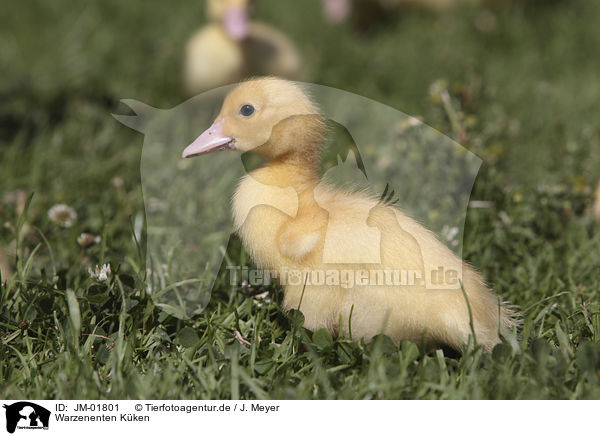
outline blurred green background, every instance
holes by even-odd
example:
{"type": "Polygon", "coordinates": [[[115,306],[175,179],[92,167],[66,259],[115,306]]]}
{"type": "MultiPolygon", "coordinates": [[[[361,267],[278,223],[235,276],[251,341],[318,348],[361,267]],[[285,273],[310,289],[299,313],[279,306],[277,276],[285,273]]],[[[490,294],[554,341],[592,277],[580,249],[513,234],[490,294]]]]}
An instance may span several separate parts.
{"type": "MultiPolygon", "coordinates": [[[[333,26],[323,19],[320,1],[259,0],[254,16],[288,34],[303,55],[304,81],[335,87],[374,99],[420,119],[466,146],[484,160],[472,198],[489,206],[470,209],[465,230],[465,256],[482,271],[499,294],[524,308],[525,322],[518,351],[504,344],[490,357],[473,349],[457,360],[438,353],[424,354],[408,342],[396,347],[384,338],[369,346],[302,330],[299,313],[283,313],[279,288],[230,290],[224,279],[216,285],[208,310],[189,321],[176,320],[155,308],[143,285],[143,249],[131,235],[142,236],[144,206],[138,177],[143,136],[118,124],[110,113],[130,113],[118,100],[131,97],[158,108],[174,107],[186,98],[180,82],[184,43],[206,20],[203,2],[100,1],[77,4],[64,1],[3,4],[0,25],[0,262],[4,265],[0,301],[0,397],[87,398],[600,398],[597,374],[600,362],[600,261],[598,228],[589,215],[593,190],[600,176],[600,25],[600,2],[582,0],[503,2],[483,5],[463,4],[443,14],[403,9],[364,31],[349,23],[333,26]],[[64,202],[78,214],[72,226],[65,229],[48,218],[49,207],[64,202]],[[111,263],[112,278],[104,283],[89,276],[88,268],[111,263]],[[103,240],[84,249],[76,240],[85,231],[103,240]],[[250,340],[251,346],[239,342],[235,332],[250,340]],[[26,197],[33,192],[34,198],[26,208],[26,197]]],[[[234,262],[248,262],[243,253],[234,262]]]]}

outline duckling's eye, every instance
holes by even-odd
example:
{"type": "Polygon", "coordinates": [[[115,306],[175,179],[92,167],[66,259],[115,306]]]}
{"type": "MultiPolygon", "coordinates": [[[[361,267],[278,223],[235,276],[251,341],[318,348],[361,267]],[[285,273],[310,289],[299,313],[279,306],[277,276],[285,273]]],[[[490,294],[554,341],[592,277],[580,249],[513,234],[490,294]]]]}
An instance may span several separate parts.
{"type": "Polygon", "coordinates": [[[247,117],[251,116],[254,112],[255,110],[254,106],[253,106],[249,104],[246,104],[242,106],[241,107],[239,111],[239,112],[242,116],[247,117]]]}

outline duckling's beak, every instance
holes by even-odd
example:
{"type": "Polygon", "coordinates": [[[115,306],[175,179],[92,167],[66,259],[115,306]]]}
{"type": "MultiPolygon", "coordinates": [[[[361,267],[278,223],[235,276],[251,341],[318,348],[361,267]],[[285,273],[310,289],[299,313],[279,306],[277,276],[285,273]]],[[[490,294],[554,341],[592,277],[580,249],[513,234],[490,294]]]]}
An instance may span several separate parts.
{"type": "Polygon", "coordinates": [[[248,13],[247,8],[238,6],[239,7],[232,7],[227,10],[223,19],[223,24],[226,31],[230,38],[237,41],[240,41],[246,38],[249,34],[250,28],[248,13]]]}
{"type": "Polygon", "coordinates": [[[223,133],[223,119],[221,119],[216,121],[191,144],[185,148],[182,154],[183,159],[203,154],[226,150],[234,150],[235,138],[227,136],[223,133]]]}

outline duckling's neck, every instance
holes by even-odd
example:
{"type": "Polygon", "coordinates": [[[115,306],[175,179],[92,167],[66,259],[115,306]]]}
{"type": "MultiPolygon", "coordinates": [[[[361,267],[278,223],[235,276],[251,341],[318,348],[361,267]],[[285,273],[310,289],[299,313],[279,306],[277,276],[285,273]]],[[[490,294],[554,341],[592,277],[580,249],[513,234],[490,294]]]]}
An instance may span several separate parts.
{"type": "Polygon", "coordinates": [[[273,185],[282,188],[286,188],[290,187],[296,190],[299,196],[303,196],[307,193],[312,193],[315,187],[320,181],[320,176],[317,165],[312,162],[308,162],[300,156],[290,155],[270,160],[261,167],[251,172],[249,175],[259,182],[268,185],[273,185]]]}
{"type": "Polygon", "coordinates": [[[267,163],[262,167],[251,173],[252,177],[261,183],[286,188],[290,187],[296,190],[300,199],[305,198],[312,198],[314,189],[320,182],[319,166],[321,151],[324,146],[325,130],[326,126],[322,117],[314,114],[290,116],[279,122],[271,131],[270,140],[255,150],[267,159],[267,163]]]}

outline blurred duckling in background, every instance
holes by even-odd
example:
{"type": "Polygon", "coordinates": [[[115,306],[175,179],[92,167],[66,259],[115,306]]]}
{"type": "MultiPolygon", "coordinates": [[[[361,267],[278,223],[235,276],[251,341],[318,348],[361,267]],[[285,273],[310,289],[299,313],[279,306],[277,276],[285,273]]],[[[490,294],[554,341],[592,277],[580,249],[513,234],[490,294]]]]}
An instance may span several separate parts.
{"type": "Polygon", "coordinates": [[[207,5],[210,22],[193,35],[186,45],[184,67],[184,83],[187,93],[191,95],[241,80],[247,76],[271,74],[293,79],[299,77],[301,66],[300,55],[292,42],[280,32],[265,24],[251,21],[249,0],[208,0],[207,5]]]}
{"type": "Polygon", "coordinates": [[[406,13],[424,12],[439,16],[447,14],[462,5],[476,6],[479,10],[476,20],[476,26],[483,31],[489,30],[495,25],[495,16],[494,12],[513,3],[517,4],[519,0],[323,0],[323,13],[328,22],[335,24],[349,21],[354,29],[365,32],[376,30],[384,24],[390,22],[406,13]]]}
{"type": "Polygon", "coordinates": [[[454,7],[461,0],[323,0],[323,12],[326,19],[332,23],[340,23],[350,19],[356,28],[364,31],[379,22],[384,21],[392,14],[406,10],[423,10],[438,13],[442,13],[447,11],[454,7]]]}
{"type": "Polygon", "coordinates": [[[262,78],[243,82],[228,94],[214,123],[182,152],[185,158],[223,150],[252,151],[266,158],[266,164],[243,177],[234,195],[232,207],[235,227],[246,249],[260,268],[277,271],[284,290],[283,306],[287,309],[300,308],[305,318],[305,327],[312,330],[327,328],[333,333],[359,340],[368,340],[382,331],[395,341],[410,340],[431,347],[446,345],[458,349],[468,342],[472,330],[478,343],[489,351],[501,340],[499,334],[508,335],[517,326],[516,313],[510,309],[486,286],[478,273],[456,256],[429,231],[386,200],[378,199],[361,192],[350,192],[324,184],[318,170],[320,153],[324,143],[326,125],[315,104],[298,84],[276,78],[262,78]],[[334,283],[313,282],[313,273],[336,271],[350,273],[362,270],[423,270],[424,260],[431,264],[461,268],[465,295],[459,286],[432,289],[421,282],[402,284],[358,281],[334,283]],[[333,263],[324,256],[325,242],[342,256],[350,254],[353,258],[380,256],[380,263],[333,263]],[[375,243],[359,231],[365,224],[365,211],[369,211],[367,225],[381,230],[381,243],[375,243]],[[343,231],[328,232],[327,228],[334,218],[335,213],[343,231]],[[287,275],[291,271],[305,271],[306,275],[299,279],[287,275]],[[293,188],[294,196],[281,194],[288,188],[293,188]],[[471,329],[469,310],[473,324],[471,329]]]}

